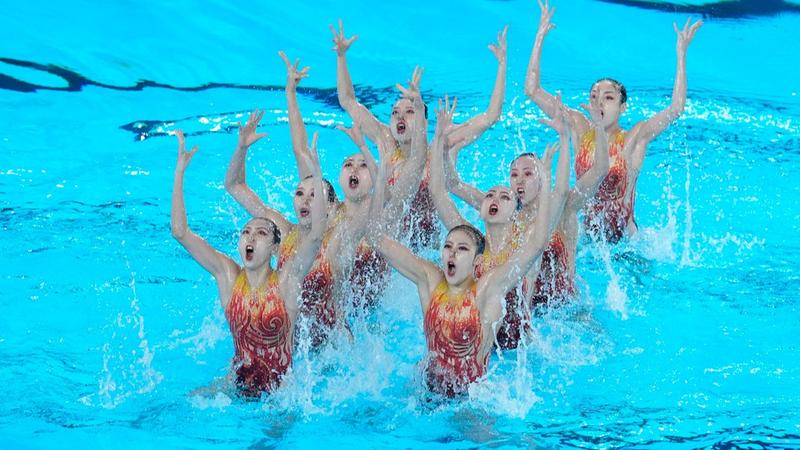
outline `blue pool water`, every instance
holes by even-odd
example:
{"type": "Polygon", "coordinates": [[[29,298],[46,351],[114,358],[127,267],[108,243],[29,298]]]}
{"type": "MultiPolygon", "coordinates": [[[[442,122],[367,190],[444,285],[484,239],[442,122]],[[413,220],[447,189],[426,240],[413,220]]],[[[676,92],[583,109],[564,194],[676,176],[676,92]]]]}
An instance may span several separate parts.
{"type": "MultiPolygon", "coordinates": [[[[335,61],[327,25],[342,16],[347,33],[361,36],[347,55],[359,98],[385,119],[396,96],[393,84],[407,80],[415,64],[424,66],[423,95],[430,104],[445,94],[459,96],[460,122],[486,108],[497,66],[487,47],[504,24],[510,23],[508,89],[501,121],[460,158],[459,171],[484,188],[504,180],[509,161],[523,149],[540,151],[555,136],[536,121],[542,115],[521,91],[539,12],[536,2],[471,0],[426,6],[368,1],[237,4],[226,2],[62,2],[5,4],[0,21],[0,256],[0,448],[598,448],[621,447],[652,448],[800,448],[800,205],[800,101],[797,82],[800,15],[790,13],[707,19],[688,52],[689,98],[684,116],[651,145],[638,185],[637,217],[642,233],[624,248],[580,247],[578,266],[583,296],[574,306],[534,319],[535,340],[526,349],[492,356],[489,375],[475,386],[468,400],[431,409],[421,399],[416,367],[425,350],[416,290],[396,273],[376,314],[354,328],[355,339],[312,357],[300,352],[281,389],[262,403],[245,403],[211,391],[226,373],[234,349],[212,280],[170,236],[168,222],[176,143],[167,133],[181,127],[200,148],[185,176],[189,224],[217,247],[234,255],[237,231],[248,217],[222,189],[223,174],[236,141],[235,126],[253,108],[267,109],[261,128],[270,135],[250,150],[249,182],[268,202],[291,215],[290,191],[297,181],[285,116],[284,69],[278,49],[311,66],[310,77],[301,83],[301,108],[311,131],[319,131],[324,173],[334,179],[343,156],[355,150],[333,126],[348,123],[335,98],[335,61]]],[[[556,3],[555,28],[547,38],[542,65],[544,87],[578,106],[594,79],[609,75],[626,83],[630,97],[625,127],[668,105],[675,65],[673,21],[684,22],[686,15],[601,2],[564,0],[556,3]]]]}

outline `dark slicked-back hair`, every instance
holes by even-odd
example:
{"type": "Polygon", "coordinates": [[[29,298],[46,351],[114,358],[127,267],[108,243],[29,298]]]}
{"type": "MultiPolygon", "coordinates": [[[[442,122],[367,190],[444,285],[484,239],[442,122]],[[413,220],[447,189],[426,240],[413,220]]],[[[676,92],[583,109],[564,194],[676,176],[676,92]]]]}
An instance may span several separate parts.
{"type": "MultiPolygon", "coordinates": [[[[322,181],[327,191],[326,194],[326,199],[328,203],[334,204],[339,202],[337,195],[331,182],[327,179],[323,177],[322,181]]],[[[310,175],[306,177],[305,176],[304,180],[309,179],[314,177],[310,175]]]]}
{"type": "Polygon", "coordinates": [[[462,231],[469,235],[473,240],[476,246],[475,256],[479,255],[484,253],[485,247],[485,239],[482,233],[476,228],[470,225],[466,224],[462,224],[454,227],[449,230],[448,236],[456,231],[462,231]]]}
{"type": "Polygon", "coordinates": [[[625,104],[627,101],[627,92],[625,86],[620,82],[612,78],[601,78],[594,82],[592,86],[593,87],[600,82],[604,81],[608,81],[617,88],[620,93],[620,104],[625,104]]]}

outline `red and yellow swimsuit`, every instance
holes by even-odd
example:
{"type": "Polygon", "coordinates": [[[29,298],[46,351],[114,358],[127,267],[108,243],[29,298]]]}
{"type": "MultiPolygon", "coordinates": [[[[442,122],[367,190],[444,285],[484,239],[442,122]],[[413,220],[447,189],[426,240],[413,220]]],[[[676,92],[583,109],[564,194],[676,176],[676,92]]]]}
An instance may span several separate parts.
{"type": "MultiPolygon", "coordinates": [[[[530,319],[529,312],[530,308],[524,304],[525,295],[523,289],[524,283],[508,292],[505,296],[506,303],[504,316],[496,331],[496,338],[498,346],[505,350],[518,348],[523,327],[528,330],[530,319]]],[[[519,248],[520,229],[515,222],[512,229],[510,242],[496,254],[486,250],[483,254],[483,262],[477,269],[475,275],[477,280],[484,274],[498,266],[507,262],[512,253],[519,248]]]]}
{"type": "MultiPolygon", "coordinates": [[[[436,224],[437,220],[435,213],[435,206],[428,185],[430,176],[429,163],[426,162],[424,174],[419,186],[418,190],[411,204],[409,211],[403,218],[402,229],[404,235],[410,234],[410,241],[412,248],[418,248],[423,247],[428,248],[437,243],[438,237],[436,224]]],[[[396,183],[398,175],[397,165],[405,159],[399,147],[398,147],[392,155],[391,162],[395,169],[387,182],[391,187],[396,183]]]]}
{"type": "Polygon", "coordinates": [[[534,290],[532,298],[532,306],[544,305],[554,301],[562,300],[576,295],[577,291],[573,277],[569,270],[568,257],[564,236],[562,230],[556,230],[542,255],[540,269],[534,284],[534,290]]]}
{"type": "Polygon", "coordinates": [[[452,298],[448,293],[448,284],[443,280],[436,288],[432,296],[431,303],[424,316],[424,327],[428,351],[426,373],[426,382],[429,389],[433,392],[450,397],[466,393],[469,384],[475,381],[485,373],[488,362],[488,352],[481,357],[482,329],[479,312],[475,301],[477,284],[473,284],[464,294],[452,298]]]}
{"type": "MultiPolygon", "coordinates": [[[[633,213],[635,197],[635,191],[628,186],[635,180],[629,180],[627,164],[623,154],[625,134],[621,129],[609,142],[609,149],[610,167],[595,196],[589,203],[585,209],[585,228],[592,236],[604,238],[607,242],[616,243],[624,236],[629,223],[634,222],[633,213]]],[[[579,151],[576,157],[575,170],[578,179],[592,167],[594,159],[596,129],[592,128],[581,137],[579,151]]]]}
{"type": "Polygon", "coordinates": [[[249,285],[245,271],[241,271],[235,281],[230,301],[226,308],[225,313],[234,341],[235,354],[233,362],[236,374],[236,383],[242,394],[248,396],[258,396],[263,392],[270,392],[279,386],[281,377],[286,373],[292,362],[292,339],[289,318],[279,291],[277,271],[271,274],[265,284],[252,291],[249,285]]]}
{"type": "MultiPolygon", "coordinates": [[[[333,296],[334,279],[330,261],[326,254],[327,246],[331,236],[332,227],[326,231],[312,267],[302,281],[301,299],[298,309],[299,316],[308,318],[311,322],[310,329],[311,346],[315,348],[323,344],[336,324],[337,311],[333,296]]],[[[298,230],[296,226],[288,235],[280,247],[277,267],[281,268],[289,258],[293,257],[297,249],[298,230]]]]}

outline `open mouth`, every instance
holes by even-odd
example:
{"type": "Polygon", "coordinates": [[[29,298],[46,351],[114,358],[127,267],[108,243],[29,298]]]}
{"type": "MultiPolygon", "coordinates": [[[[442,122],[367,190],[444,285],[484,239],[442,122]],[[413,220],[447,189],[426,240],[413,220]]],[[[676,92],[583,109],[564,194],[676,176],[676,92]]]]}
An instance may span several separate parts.
{"type": "Polygon", "coordinates": [[[254,252],[254,247],[251,245],[247,245],[245,248],[245,259],[250,262],[253,258],[254,252]]]}
{"type": "Polygon", "coordinates": [[[455,275],[456,270],[455,263],[452,261],[448,261],[446,265],[447,273],[447,275],[451,277],[455,275]]]}
{"type": "Polygon", "coordinates": [[[406,126],[405,122],[401,122],[403,121],[397,123],[396,128],[398,134],[404,134],[406,130],[406,126]]]}
{"type": "Polygon", "coordinates": [[[520,198],[525,195],[525,191],[524,187],[518,187],[516,190],[517,193],[520,198]]]}
{"type": "Polygon", "coordinates": [[[495,204],[491,204],[488,210],[489,215],[492,216],[496,215],[497,214],[499,209],[497,205],[495,204]]]}
{"type": "Polygon", "coordinates": [[[360,183],[360,182],[357,176],[353,175],[351,175],[349,179],[349,183],[348,184],[351,189],[356,189],[360,183]]]}
{"type": "Polygon", "coordinates": [[[299,212],[300,217],[304,218],[309,216],[310,214],[310,210],[307,208],[301,208],[299,212]]]}

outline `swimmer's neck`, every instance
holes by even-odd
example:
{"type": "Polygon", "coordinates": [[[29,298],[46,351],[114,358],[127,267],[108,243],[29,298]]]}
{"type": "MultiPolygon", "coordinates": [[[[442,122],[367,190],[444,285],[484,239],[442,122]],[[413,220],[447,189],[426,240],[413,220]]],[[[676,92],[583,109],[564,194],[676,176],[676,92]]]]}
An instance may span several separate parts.
{"type": "Polygon", "coordinates": [[[538,197],[525,205],[523,207],[519,212],[515,221],[522,224],[531,223],[536,217],[538,210],[538,197]]]}
{"type": "Polygon", "coordinates": [[[510,221],[506,223],[486,223],[486,237],[488,250],[492,253],[495,253],[501,250],[505,244],[509,241],[513,223],[510,221]]]}
{"type": "Polygon", "coordinates": [[[262,266],[254,268],[244,268],[245,274],[249,285],[252,290],[256,289],[264,284],[269,277],[273,271],[268,259],[266,263],[262,266]]]}
{"type": "Polygon", "coordinates": [[[369,202],[364,200],[368,199],[368,195],[364,195],[358,198],[350,198],[346,197],[341,207],[344,213],[346,218],[351,218],[363,212],[364,212],[365,208],[369,208],[369,202]]]}
{"type": "Polygon", "coordinates": [[[622,131],[622,129],[618,121],[617,121],[605,128],[605,131],[608,136],[613,136],[622,131]]]}
{"type": "Polygon", "coordinates": [[[470,275],[465,280],[458,284],[452,284],[447,281],[448,287],[448,296],[460,296],[469,290],[475,282],[474,276],[470,275]]]}

